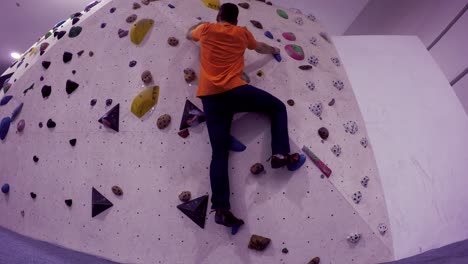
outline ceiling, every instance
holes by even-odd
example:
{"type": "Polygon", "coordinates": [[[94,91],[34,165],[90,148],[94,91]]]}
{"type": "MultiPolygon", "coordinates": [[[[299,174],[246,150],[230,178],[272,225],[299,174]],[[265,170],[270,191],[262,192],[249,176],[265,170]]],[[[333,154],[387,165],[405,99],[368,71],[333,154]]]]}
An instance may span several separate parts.
{"type": "MultiPolygon", "coordinates": [[[[0,0],[0,32],[2,38],[0,42],[0,76],[15,60],[9,55],[13,52],[23,53],[58,22],[68,17],[72,14],[82,11],[92,0],[0,0]]],[[[302,10],[304,14],[312,13],[327,27],[332,35],[342,35],[348,27],[352,23],[359,13],[365,6],[369,0],[272,0],[274,4],[288,8],[294,7],[302,10]]],[[[220,2],[229,2],[223,0],[220,2]]],[[[137,2],[140,0],[133,0],[137,2]]]]}
{"type": "Polygon", "coordinates": [[[25,51],[58,22],[70,16],[71,14],[82,11],[86,5],[93,1],[91,0],[0,0],[0,7],[1,12],[0,19],[0,30],[1,34],[0,49],[0,74],[4,72],[15,60],[9,55],[13,52],[21,53],[25,51]]]}

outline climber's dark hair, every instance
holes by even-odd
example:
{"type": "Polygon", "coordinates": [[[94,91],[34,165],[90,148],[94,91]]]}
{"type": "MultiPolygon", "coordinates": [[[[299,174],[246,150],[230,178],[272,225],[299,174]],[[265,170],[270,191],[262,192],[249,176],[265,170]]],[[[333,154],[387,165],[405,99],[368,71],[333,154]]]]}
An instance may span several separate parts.
{"type": "Polygon", "coordinates": [[[222,21],[227,22],[231,24],[237,25],[238,19],[239,10],[237,6],[237,5],[230,3],[226,3],[222,5],[221,6],[217,17],[217,21],[220,22],[222,21]]]}

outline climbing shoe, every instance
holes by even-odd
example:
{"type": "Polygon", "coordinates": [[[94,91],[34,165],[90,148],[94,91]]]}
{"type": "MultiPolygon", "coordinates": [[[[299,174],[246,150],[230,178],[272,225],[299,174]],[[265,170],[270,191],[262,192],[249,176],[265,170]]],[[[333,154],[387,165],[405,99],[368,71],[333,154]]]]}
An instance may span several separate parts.
{"type": "Polygon", "coordinates": [[[244,224],[244,221],[241,219],[236,218],[229,210],[224,210],[218,209],[220,210],[216,210],[215,217],[215,222],[218,224],[223,225],[228,227],[232,227],[236,226],[238,227],[244,224]]]}
{"type": "Polygon", "coordinates": [[[286,166],[287,166],[288,170],[293,171],[297,170],[298,169],[304,164],[306,159],[305,155],[296,153],[292,154],[284,155],[274,155],[270,158],[271,160],[271,165],[273,169],[280,168],[286,166]]]}

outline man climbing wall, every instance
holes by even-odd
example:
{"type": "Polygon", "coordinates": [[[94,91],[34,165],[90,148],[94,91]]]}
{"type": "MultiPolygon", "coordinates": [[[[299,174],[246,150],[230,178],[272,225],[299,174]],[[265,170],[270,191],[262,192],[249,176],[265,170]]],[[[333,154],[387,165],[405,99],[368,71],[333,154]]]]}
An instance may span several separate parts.
{"type": "Polygon", "coordinates": [[[285,105],[277,98],[262,90],[247,84],[242,78],[244,67],[244,54],[246,49],[254,50],[259,53],[276,55],[280,53],[279,49],[257,41],[246,28],[237,26],[239,10],[235,4],[228,3],[221,5],[217,18],[217,23],[200,23],[190,28],[187,34],[188,39],[201,42],[201,65],[199,85],[197,95],[202,100],[212,149],[212,158],[210,170],[210,177],[212,192],[212,209],[216,211],[215,216],[215,222],[228,227],[233,227],[233,234],[244,222],[230,213],[230,193],[228,173],[228,160],[230,145],[230,130],[233,114],[241,112],[258,112],[267,114],[271,119],[272,149],[271,164],[272,168],[281,168],[286,166],[291,171],[296,170],[304,164],[306,156],[296,153],[290,154],[287,113],[285,105]]]}

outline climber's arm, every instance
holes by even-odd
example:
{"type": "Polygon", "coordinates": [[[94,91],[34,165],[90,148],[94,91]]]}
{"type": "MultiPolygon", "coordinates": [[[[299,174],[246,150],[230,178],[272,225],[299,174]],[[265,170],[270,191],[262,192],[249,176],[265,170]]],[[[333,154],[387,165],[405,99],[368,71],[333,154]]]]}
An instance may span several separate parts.
{"type": "Polygon", "coordinates": [[[208,22],[201,22],[189,28],[186,34],[186,37],[188,40],[199,41],[202,29],[202,27],[199,27],[200,25],[205,24],[208,22]]]}
{"type": "Polygon", "coordinates": [[[258,42],[256,47],[255,50],[257,52],[261,54],[280,54],[280,50],[278,48],[274,47],[271,46],[262,42],[258,42]]]}

